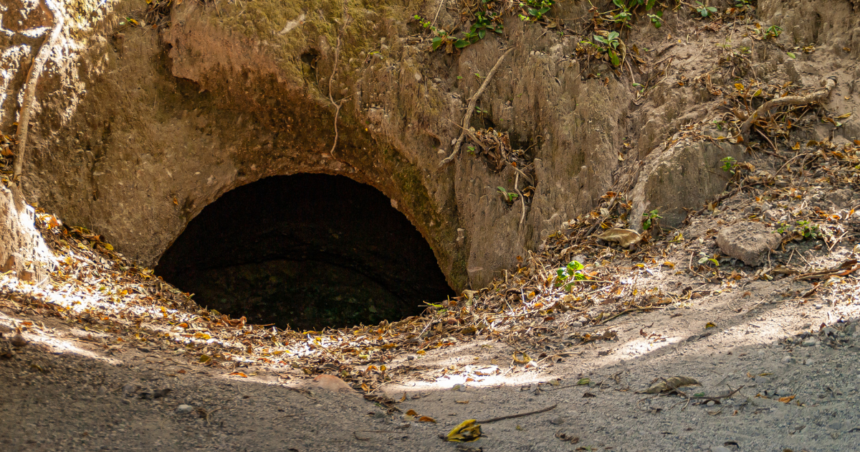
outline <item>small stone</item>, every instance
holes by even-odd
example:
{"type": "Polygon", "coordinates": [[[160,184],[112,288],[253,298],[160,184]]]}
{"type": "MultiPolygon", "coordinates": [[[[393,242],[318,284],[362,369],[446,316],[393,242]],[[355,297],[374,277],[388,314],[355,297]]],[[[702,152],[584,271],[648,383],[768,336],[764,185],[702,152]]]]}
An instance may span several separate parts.
{"type": "Polygon", "coordinates": [[[785,364],[793,364],[797,361],[792,357],[790,356],[786,356],[782,358],[781,362],[785,364]]]}
{"type": "Polygon", "coordinates": [[[417,358],[413,355],[408,355],[407,358],[407,360],[411,361],[416,359],[417,358]]]}
{"type": "Polygon", "coordinates": [[[778,388],[775,394],[779,397],[786,397],[792,395],[792,392],[790,388],[786,387],[781,387],[779,388],[778,388]]]}
{"type": "Polygon", "coordinates": [[[560,417],[562,416],[558,417],[552,419],[551,418],[549,422],[554,425],[560,425],[564,423],[565,421],[564,417],[560,417]]]}
{"type": "Polygon", "coordinates": [[[711,400],[712,401],[708,401],[706,405],[710,407],[714,406],[716,403],[715,401],[711,400]]]}
{"type": "Polygon", "coordinates": [[[804,347],[813,347],[818,345],[819,343],[818,339],[814,338],[813,336],[802,341],[801,345],[804,347]]]}
{"type": "Polygon", "coordinates": [[[123,387],[123,393],[124,393],[126,397],[133,397],[137,392],[140,388],[140,386],[136,384],[128,384],[123,387]]]}
{"type": "Polygon", "coordinates": [[[28,342],[23,336],[21,333],[17,333],[17,334],[13,336],[10,340],[10,342],[13,346],[17,347],[21,347],[26,346],[28,342]]]}
{"type": "Polygon", "coordinates": [[[763,384],[761,385],[767,384],[771,382],[771,379],[766,376],[756,376],[754,380],[757,384],[763,384]]]}
{"type": "Polygon", "coordinates": [[[757,266],[766,258],[768,251],[777,247],[781,242],[781,235],[759,223],[743,221],[724,228],[718,234],[716,240],[722,252],[729,256],[740,260],[750,266],[757,266]]]}
{"type": "Polygon", "coordinates": [[[192,406],[185,404],[180,404],[175,410],[176,413],[183,414],[191,413],[194,409],[192,406]]]}
{"type": "Polygon", "coordinates": [[[155,390],[153,394],[153,398],[157,399],[165,397],[171,392],[171,388],[164,388],[156,390],[155,390]]]}
{"type": "Polygon", "coordinates": [[[140,399],[151,400],[154,398],[154,392],[152,389],[148,388],[142,388],[137,394],[140,399]]]}

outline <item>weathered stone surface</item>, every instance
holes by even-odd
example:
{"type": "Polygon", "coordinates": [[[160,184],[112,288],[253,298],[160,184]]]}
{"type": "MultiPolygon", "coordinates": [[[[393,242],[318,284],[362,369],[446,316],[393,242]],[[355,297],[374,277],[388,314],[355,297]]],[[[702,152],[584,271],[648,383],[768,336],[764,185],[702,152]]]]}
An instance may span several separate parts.
{"type": "Polygon", "coordinates": [[[766,258],[767,252],[776,248],[781,242],[781,236],[760,223],[744,221],[723,228],[718,234],[716,240],[722,253],[742,261],[747,265],[756,266],[762,263],[766,258]]]}
{"type": "MultiPolygon", "coordinates": [[[[69,221],[101,232],[119,251],[145,264],[154,264],[196,215],[225,192],[269,176],[308,173],[343,175],[376,188],[393,200],[429,243],[452,288],[482,287],[570,218],[589,210],[612,185],[611,171],[618,166],[617,152],[627,123],[626,108],[634,93],[622,82],[613,78],[583,78],[580,62],[573,58],[578,38],[558,35],[512,16],[505,23],[506,35],[515,36],[517,44],[480,98],[481,115],[473,115],[473,126],[509,132],[515,149],[529,149],[535,180],[533,202],[507,204],[499,195],[496,187],[524,188],[525,180],[509,167],[497,172],[481,157],[462,152],[455,162],[439,170],[438,165],[459,133],[466,105],[510,42],[495,34],[453,55],[427,51],[429,40],[415,42],[411,15],[436,16],[438,4],[405,7],[399,0],[346,5],[352,21],[342,34],[342,51],[335,52],[345,10],[341,1],[290,2],[264,0],[204,9],[192,1],[173,7],[170,26],[160,31],[147,27],[124,29],[121,44],[109,32],[87,31],[86,55],[70,52],[83,63],[75,73],[44,77],[45,90],[76,83],[86,87],[86,98],[72,105],[60,104],[65,95],[40,96],[25,186],[28,197],[69,221]],[[329,87],[335,101],[344,100],[338,123],[338,145],[334,148],[334,108],[329,99],[329,87]],[[337,55],[338,74],[329,85],[337,55]]],[[[587,16],[588,3],[558,5],[561,17],[587,16]]],[[[437,25],[452,28],[458,20],[442,7],[437,25]]],[[[120,2],[117,13],[122,18],[132,2],[120,2]]]]}
{"type": "Polygon", "coordinates": [[[707,141],[692,143],[681,141],[661,152],[657,149],[647,157],[631,195],[634,206],[630,215],[630,226],[638,231],[642,230],[641,220],[644,214],[656,209],[662,217],[660,224],[675,227],[681,224],[687,213],[686,209],[699,209],[706,203],[724,190],[731,174],[721,169],[721,160],[726,157],[731,157],[737,161],[743,161],[743,146],[707,141]]]}

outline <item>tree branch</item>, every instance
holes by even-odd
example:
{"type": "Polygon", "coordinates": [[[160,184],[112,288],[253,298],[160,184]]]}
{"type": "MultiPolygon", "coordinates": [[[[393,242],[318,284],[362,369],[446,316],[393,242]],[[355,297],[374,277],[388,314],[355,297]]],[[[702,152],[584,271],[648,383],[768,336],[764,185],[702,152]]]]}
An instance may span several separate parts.
{"type": "Polygon", "coordinates": [[[837,84],[837,78],[833,76],[822,81],[823,89],[817,91],[805,96],[789,96],[771,100],[766,102],[752,113],[744,122],[741,126],[741,134],[744,139],[744,143],[748,142],[750,129],[751,127],[760,117],[769,113],[771,109],[786,106],[796,106],[805,105],[823,100],[829,96],[832,90],[837,84]]]}
{"type": "Polygon", "coordinates": [[[505,57],[515,49],[511,48],[501,55],[498,60],[485,79],[478,91],[470,98],[465,117],[464,118],[461,133],[454,146],[453,152],[447,157],[441,161],[439,167],[441,167],[453,161],[458,153],[468,129],[470,120],[475,108],[477,100],[487,87],[493,76],[500,66],[505,57]]]}
{"type": "Polygon", "coordinates": [[[64,23],[64,18],[59,10],[52,0],[44,0],[45,4],[53,16],[54,26],[45,43],[43,44],[29,70],[22,105],[19,114],[19,124],[17,132],[17,139],[18,143],[13,172],[13,181],[19,181],[22,175],[28,137],[30,113],[35,95],[35,91],[39,76],[45,63],[50,55],[58,40],[64,23]]]}

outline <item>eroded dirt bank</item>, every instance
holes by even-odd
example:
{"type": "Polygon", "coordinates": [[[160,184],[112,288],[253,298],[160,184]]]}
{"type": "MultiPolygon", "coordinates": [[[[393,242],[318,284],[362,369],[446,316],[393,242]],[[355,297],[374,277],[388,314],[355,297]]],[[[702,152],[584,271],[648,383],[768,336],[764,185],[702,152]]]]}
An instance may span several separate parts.
{"type": "MultiPolygon", "coordinates": [[[[0,440],[12,450],[166,449],[261,450],[549,450],[851,450],[857,434],[857,331],[858,131],[854,116],[858,18],[853,1],[711,3],[705,14],[688,5],[664,9],[659,30],[641,16],[628,30],[608,22],[610,2],[561,2],[540,22],[505,16],[503,35],[493,33],[460,51],[427,51],[433,40],[414,14],[452,29],[460,12],[432,2],[378,2],[373,5],[321,1],[284,5],[268,2],[186,3],[148,13],[133,2],[61,4],[71,19],[38,87],[31,152],[23,179],[26,199],[42,210],[32,211],[4,190],[2,261],[0,381],[4,391],[0,440]],[[226,191],[266,177],[306,172],[346,176],[382,190],[430,244],[441,269],[461,295],[430,306],[424,314],[369,326],[313,331],[281,330],[201,307],[148,269],[196,215],[226,191]],[[471,122],[475,134],[449,166],[438,167],[458,136],[466,107],[500,57],[510,50],[484,92],[471,122]],[[625,47],[623,65],[582,42],[618,28],[625,47]],[[478,419],[485,436],[475,443],[453,444],[438,438],[465,419],[478,419]],[[764,113],[746,135],[742,122],[765,101],[802,99],[764,113]],[[681,375],[699,386],[646,390],[681,375]],[[334,114],[339,103],[338,145],[334,147],[334,114]]],[[[27,61],[51,20],[37,4],[21,3],[22,22],[5,22],[3,124],[12,128],[27,61]]],[[[2,145],[5,186],[15,150],[12,134],[2,145]]]]}

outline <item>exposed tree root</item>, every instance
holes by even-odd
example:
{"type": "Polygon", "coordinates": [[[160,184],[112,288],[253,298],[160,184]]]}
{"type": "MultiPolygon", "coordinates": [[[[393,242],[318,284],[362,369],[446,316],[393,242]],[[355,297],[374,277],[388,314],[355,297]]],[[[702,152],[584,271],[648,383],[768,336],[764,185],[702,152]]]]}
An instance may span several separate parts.
{"type": "Polygon", "coordinates": [[[494,66],[488,74],[478,91],[470,98],[465,117],[463,121],[461,134],[460,135],[455,143],[454,148],[451,154],[440,162],[439,168],[453,161],[456,157],[463,142],[468,129],[472,114],[475,110],[477,100],[485,90],[489,84],[493,76],[500,66],[505,57],[515,49],[511,48],[501,55],[494,66]]]}
{"type": "Polygon", "coordinates": [[[557,404],[546,408],[534,411],[523,413],[505,416],[484,420],[480,420],[475,423],[479,424],[483,424],[495,422],[503,420],[517,418],[545,412],[549,411],[557,407],[557,404]]]}
{"type": "Polygon", "coordinates": [[[745,120],[741,126],[741,134],[744,138],[744,142],[748,142],[750,129],[755,122],[761,117],[769,113],[771,109],[786,106],[798,106],[805,105],[823,100],[829,96],[832,90],[837,84],[837,80],[835,76],[822,80],[822,89],[805,96],[790,96],[771,100],[765,103],[757,109],[745,120]]]}
{"type": "Polygon", "coordinates": [[[343,103],[350,97],[348,96],[343,98],[336,102],[335,101],[332,94],[333,85],[333,81],[338,72],[339,57],[340,55],[342,44],[342,36],[345,32],[352,18],[348,14],[346,4],[344,2],[344,13],[343,22],[340,33],[337,36],[337,44],[335,50],[335,56],[332,73],[329,79],[328,88],[328,94],[330,102],[335,108],[334,124],[333,124],[335,135],[332,147],[329,154],[334,158],[334,154],[339,138],[338,123],[339,113],[343,103]]]}
{"type": "Polygon", "coordinates": [[[25,158],[30,116],[37,83],[44,65],[50,55],[58,40],[64,23],[64,17],[52,0],[44,0],[45,4],[53,17],[54,27],[39,51],[29,70],[19,117],[19,124],[17,132],[17,139],[18,143],[13,172],[13,181],[19,181],[23,171],[23,165],[25,158]]]}

